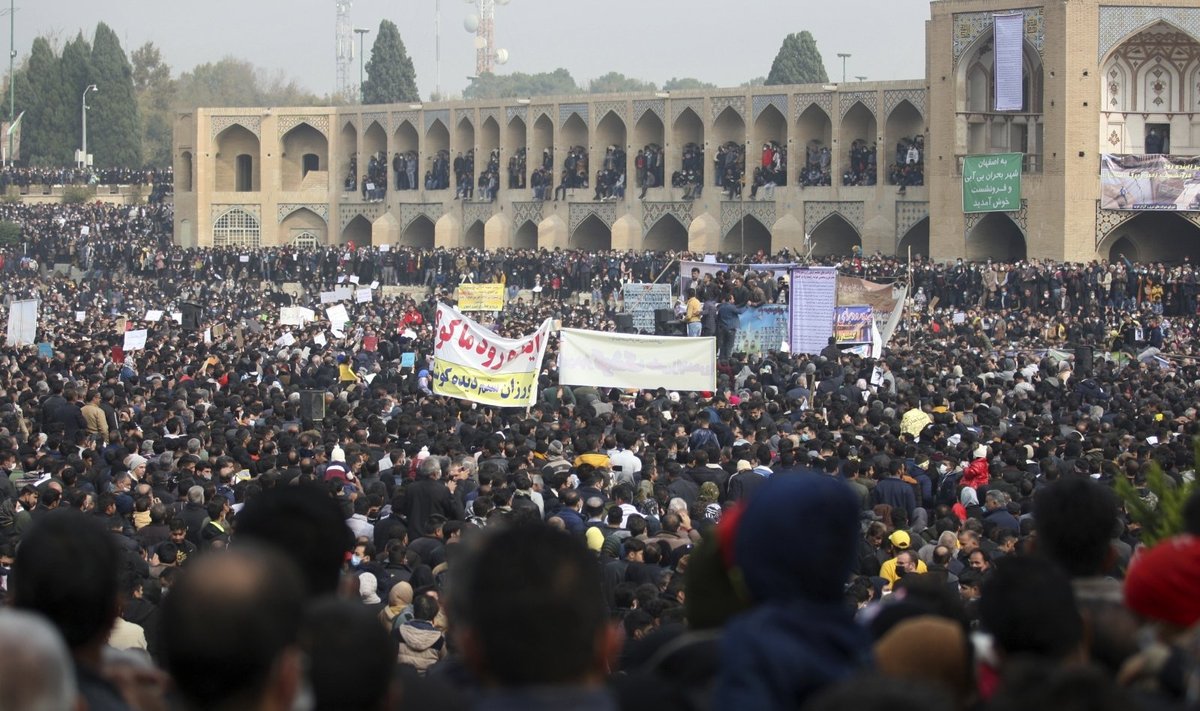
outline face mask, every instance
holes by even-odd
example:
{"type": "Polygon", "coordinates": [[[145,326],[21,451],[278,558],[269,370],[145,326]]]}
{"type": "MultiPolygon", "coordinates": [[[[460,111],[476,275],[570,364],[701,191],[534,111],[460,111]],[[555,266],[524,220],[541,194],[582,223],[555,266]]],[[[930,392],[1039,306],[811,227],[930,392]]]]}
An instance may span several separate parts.
{"type": "Polygon", "coordinates": [[[356,567],[360,565],[363,560],[361,556],[354,554],[351,558],[351,566],[356,567]]]}
{"type": "Polygon", "coordinates": [[[939,473],[944,474],[948,472],[949,470],[949,466],[944,464],[940,465],[939,465],[938,469],[939,473]]]}

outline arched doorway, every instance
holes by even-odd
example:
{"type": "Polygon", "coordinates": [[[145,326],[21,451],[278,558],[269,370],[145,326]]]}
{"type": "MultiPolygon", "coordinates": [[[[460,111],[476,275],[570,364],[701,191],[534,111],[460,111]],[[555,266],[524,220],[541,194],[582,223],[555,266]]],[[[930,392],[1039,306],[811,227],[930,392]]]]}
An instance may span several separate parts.
{"type": "Polygon", "coordinates": [[[527,250],[537,250],[538,246],[537,240],[538,236],[537,224],[531,220],[526,220],[517,230],[514,235],[513,247],[516,249],[527,250]]]}
{"type": "Polygon", "coordinates": [[[547,114],[542,113],[534,122],[532,138],[530,143],[527,164],[528,169],[532,171],[544,165],[548,167],[554,180],[554,184],[557,184],[557,171],[554,162],[554,124],[547,114]]]}
{"type": "Polygon", "coordinates": [[[919,111],[908,100],[902,100],[892,111],[886,120],[884,145],[880,149],[882,153],[878,161],[885,166],[885,173],[889,184],[923,185],[924,133],[924,121],[919,111]],[[909,161],[915,157],[915,163],[909,161]]]}
{"type": "Polygon", "coordinates": [[[720,251],[726,253],[753,254],[760,251],[766,254],[771,254],[771,235],[770,230],[753,216],[746,216],[734,224],[730,230],[723,237],[720,246],[720,251]]]}
{"type": "Polygon", "coordinates": [[[214,222],[212,232],[212,246],[216,248],[226,247],[233,248],[259,248],[261,238],[261,230],[259,221],[254,215],[241,208],[233,208],[223,214],[214,222]]]}
{"type": "Polygon", "coordinates": [[[1106,258],[1111,262],[1119,262],[1124,257],[1136,262],[1153,262],[1178,263],[1187,258],[1193,263],[1200,262],[1200,227],[1181,215],[1165,212],[1141,212],[1112,230],[1097,249],[1099,257],[1106,258]]]}
{"type": "Polygon", "coordinates": [[[611,250],[611,228],[603,222],[600,218],[593,214],[588,216],[572,233],[570,241],[571,248],[589,251],[606,251],[611,250]]]}
{"type": "Polygon", "coordinates": [[[856,229],[844,218],[839,214],[835,213],[830,215],[809,231],[813,247],[812,255],[816,257],[835,256],[848,256],[854,253],[856,247],[861,249],[861,238],[856,229]]]}
{"type": "Polygon", "coordinates": [[[184,151],[180,154],[178,167],[174,172],[178,192],[191,192],[193,189],[193,162],[192,153],[188,151],[184,151]]]}
{"type": "Polygon", "coordinates": [[[215,191],[220,192],[255,192],[259,190],[260,155],[260,145],[258,137],[240,124],[234,124],[220,133],[216,140],[215,191]]]}
{"type": "Polygon", "coordinates": [[[307,208],[301,208],[286,216],[280,225],[278,232],[278,239],[281,244],[298,244],[298,240],[301,235],[308,235],[313,237],[317,244],[324,245],[326,241],[326,224],[323,218],[307,208]]]}
{"type": "Polygon", "coordinates": [[[364,215],[357,215],[343,228],[339,244],[345,244],[350,242],[354,243],[356,247],[367,246],[371,245],[372,229],[370,221],[364,215]]]}
{"type": "Polygon", "coordinates": [[[444,189],[451,185],[453,176],[448,174],[452,171],[452,162],[449,152],[450,146],[449,131],[445,124],[439,119],[434,119],[426,133],[424,145],[423,161],[418,164],[417,182],[423,185],[423,175],[422,168],[432,169],[439,159],[446,165],[446,180],[439,183],[437,189],[444,189]]]}
{"type": "Polygon", "coordinates": [[[470,225],[464,233],[463,242],[463,247],[471,249],[484,250],[484,224],[482,220],[477,220],[470,225]]]}
{"type": "Polygon", "coordinates": [[[838,157],[843,167],[841,178],[844,185],[874,185],[877,178],[877,170],[872,170],[871,165],[877,165],[878,157],[873,160],[869,157],[877,149],[877,124],[874,114],[862,102],[857,102],[845,113],[842,123],[840,143],[842,155],[838,157]]]}
{"type": "MultiPolygon", "coordinates": [[[[732,107],[728,107],[722,111],[713,124],[713,137],[715,145],[744,154],[746,131],[745,123],[741,115],[732,107]]],[[[713,175],[714,185],[721,176],[713,175]]],[[[740,163],[744,166],[744,155],[742,155],[740,163]]]]}
{"type": "Polygon", "coordinates": [[[406,120],[401,122],[394,133],[392,146],[393,156],[388,165],[391,167],[397,154],[401,157],[403,171],[401,175],[390,175],[395,190],[418,190],[422,185],[424,170],[420,164],[419,155],[419,136],[413,124],[406,120]]]}
{"type": "Polygon", "coordinates": [[[597,156],[602,162],[593,167],[593,173],[603,167],[603,162],[611,150],[613,155],[613,169],[619,174],[626,173],[626,129],[625,124],[615,112],[611,111],[604,115],[597,126],[596,133],[597,144],[596,149],[597,156]]]}
{"type": "MultiPolygon", "coordinates": [[[[372,121],[364,133],[363,138],[363,162],[368,165],[372,158],[384,160],[385,167],[388,163],[387,148],[387,137],[385,129],[376,121],[372,121]]],[[[366,166],[364,165],[364,176],[366,166]]]]}
{"type": "Polygon", "coordinates": [[[765,147],[769,146],[772,153],[779,155],[780,170],[773,180],[774,184],[782,186],[787,184],[787,176],[788,122],[781,112],[773,105],[767,105],[754,121],[754,141],[750,147],[751,153],[748,157],[747,178],[752,180],[754,168],[762,167],[765,147]]]}
{"type": "Polygon", "coordinates": [[[309,172],[327,170],[328,164],[328,141],[320,131],[306,123],[300,123],[285,134],[281,141],[280,187],[286,191],[300,190],[305,178],[309,172]]]}
{"type": "Polygon", "coordinates": [[[831,168],[838,163],[832,154],[832,122],[828,113],[815,103],[811,103],[799,116],[797,123],[797,154],[803,149],[803,155],[797,155],[793,161],[799,163],[801,172],[801,182],[806,186],[831,185],[831,168]]]}
{"type": "Polygon", "coordinates": [[[998,261],[1009,262],[1026,259],[1026,244],[1024,235],[1018,225],[1003,213],[987,213],[968,234],[966,242],[966,257],[972,261],[982,261],[990,258],[998,261]]]}
{"type": "Polygon", "coordinates": [[[362,168],[359,164],[358,151],[358,131],[352,122],[347,121],[343,126],[339,134],[338,151],[336,166],[336,179],[344,192],[354,192],[358,190],[358,178],[362,168]]]}
{"type": "Polygon", "coordinates": [[[1193,139],[1191,127],[1178,114],[1193,112],[1200,101],[1200,66],[1195,61],[1200,58],[1200,43],[1190,34],[1169,23],[1160,21],[1133,33],[1114,47],[1104,61],[1101,82],[1102,135],[1117,137],[1104,147],[1115,153],[1167,153],[1194,155],[1200,142],[1193,139]]]}
{"type": "Polygon", "coordinates": [[[930,222],[927,216],[908,229],[899,242],[897,248],[896,257],[907,261],[911,247],[911,256],[915,259],[920,256],[929,257],[930,227],[930,222]]]}
{"type": "Polygon", "coordinates": [[[685,108],[679,114],[673,124],[673,141],[680,149],[680,163],[670,170],[694,171],[698,177],[698,184],[704,185],[704,177],[707,166],[705,159],[705,134],[704,125],[699,116],[690,108],[685,108]]]}
{"type": "MultiPolygon", "coordinates": [[[[493,151],[497,151],[500,147],[500,129],[497,121],[494,117],[490,116],[482,122],[479,145],[481,154],[478,159],[486,166],[491,160],[493,151]]],[[[495,157],[499,162],[499,152],[495,157]]]]}
{"type": "Polygon", "coordinates": [[[435,244],[435,227],[434,222],[424,215],[419,215],[405,229],[401,236],[400,244],[404,246],[422,249],[432,249],[435,244]]]}
{"type": "Polygon", "coordinates": [[[646,233],[643,243],[643,249],[653,251],[676,251],[680,252],[688,250],[688,229],[673,215],[665,215],[656,222],[646,233]]]}

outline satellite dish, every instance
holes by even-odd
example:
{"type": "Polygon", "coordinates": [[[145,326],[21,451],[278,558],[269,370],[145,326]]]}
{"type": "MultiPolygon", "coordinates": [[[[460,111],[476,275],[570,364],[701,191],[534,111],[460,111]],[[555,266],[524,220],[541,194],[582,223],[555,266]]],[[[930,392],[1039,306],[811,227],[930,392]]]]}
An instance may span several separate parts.
{"type": "Polygon", "coordinates": [[[480,36],[476,36],[474,40],[474,45],[475,49],[482,49],[486,46],[487,42],[486,38],[480,36]]]}
{"type": "Polygon", "coordinates": [[[481,20],[477,14],[471,13],[466,16],[463,23],[465,30],[472,33],[477,31],[481,20]]]}
{"type": "Polygon", "coordinates": [[[496,62],[502,65],[506,63],[509,58],[509,52],[505,49],[501,48],[496,51],[496,62]]]}

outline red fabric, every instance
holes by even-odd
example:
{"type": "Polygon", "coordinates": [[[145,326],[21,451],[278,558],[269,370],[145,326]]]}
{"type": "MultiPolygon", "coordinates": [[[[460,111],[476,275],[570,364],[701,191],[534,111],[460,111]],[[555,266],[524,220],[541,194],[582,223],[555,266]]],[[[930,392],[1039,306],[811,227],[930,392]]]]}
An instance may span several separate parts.
{"type": "Polygon", "coordinates": [[[1126,606],[1144,617],[1167,622],[1183,628],[1191,628],[1200,618],[1200,538],[1190,535],[1181,535],[1166,540],[1134,557],[1125,580],[1124,593],[1126,606]]]}
{"type": "Polygon", "coordinates": [[[973,459],[964,472],[960,486],[975,488],[988,485],[990,479],[988,461],[983,458],[973,459]]]}
{"type": "Polygon", "coordinates": [[[968,517],[966,509],[961,503],[955,503],[952,508],[952,513],[961,521],[965,521],[968,517]]]}

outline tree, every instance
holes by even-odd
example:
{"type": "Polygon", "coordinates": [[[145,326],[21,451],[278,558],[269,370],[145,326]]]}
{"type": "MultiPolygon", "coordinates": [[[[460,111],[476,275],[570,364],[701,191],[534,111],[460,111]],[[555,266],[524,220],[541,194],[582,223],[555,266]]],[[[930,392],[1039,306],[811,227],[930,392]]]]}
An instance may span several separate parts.
{"type": "Polygon", "coordinates": [[[176,82],[174,108],[187,109],[203,106],[242,107],[263,107],[313,105],[322,103],[322,99],[302,89],[292,81],[285,78],[281,72],[271,73],[256,67],[250,62],[232,57],[225,57],[217,62],[198,65],[190,72],[182,73],[176,82]]]}
{"type": "Polygon", "coordinates": [[[89,134],[89,149],[95,156],[96,165],[100,167],[129,167],[142,165],[141,124],[134,86],[132,68],[115,32],[102,22],[97,25],[92,48],[92,77],[99,90],[88,97],[91,102],[89,134]]]}
{"type": "Polygon", "coordinates": [[[806,30],[797,34],[793,33],[786,36],[773,63],[766,81],[766,85],[819,83],[829,82],[821,55],[817,48],[815,40],[810,32],[806,30]]]}
{"type": "Polygon", "coordinates": [[[151,42],[147,42],[132,53],[133,79],[141,121],[141,137],[144,155],[148,164],[156,166],[170,165],[172,161],[172,104],[175,96],[176,82],[172,79],[170,67],[163,62],[158,48],[151,42]]]}
{"type": "Polygon", "coordinates": [[[408,55],[397,26],[389,20],[383,19],[380,24],[371,52],[371,56],[365,67],[367,76],[361,88],[363,104],[385,104],[419,100],[414,66],[411,59],[408,55]]]}
{"type": "Polygon", "coordinates": [[[33,42],[30,55],[14,79],[15,85],[17,112],[25,111],[21,132],[21,159],[28,164],[47,165],[64,165],[70,163],[73,149],[71,126],[71,117],[78,115],[69,109],[76,103],[69,99],[63,86],[60,60],[55,54],[48,40],[39,36],[33,42]]]}
{"type": "Polygon", "coordinates": [[[606,93],[623,93],[655,91],[657,87],[653,83],[627,77],[621,73],[613,71],[589,81],[588,91],[593,94],[606,93]]]}
{"type": "Polygon", "coordinates": [[[519,72],[505,75],[497,75],[488,73],[475,77],[463,93],[464,99],[492,99],[577,94],[582,92],[570,74],[565,68],[559,68],[551,72],[528,74],[519,72]]]}
{"type": "Polygon", "coordinates": [[[689,77],[681,78],[674,78],[674,77],[663,84],[663,91],[684,91],[714,89],[717,88],[715,84],[704,82],[698,79],[689,77]]]}

